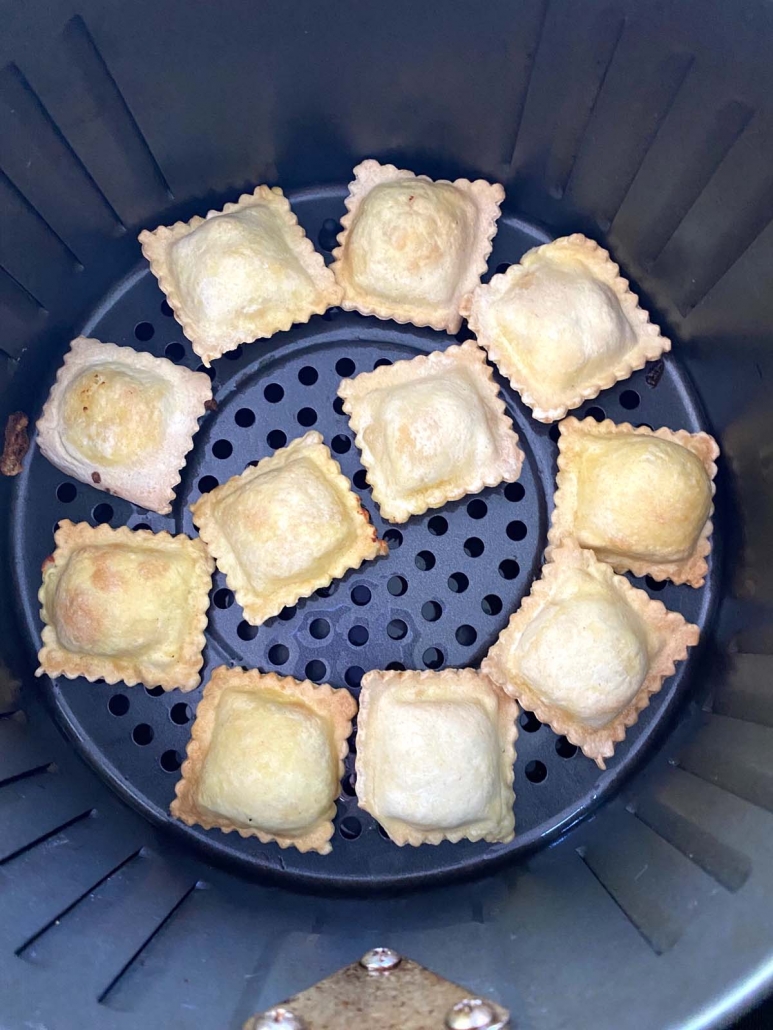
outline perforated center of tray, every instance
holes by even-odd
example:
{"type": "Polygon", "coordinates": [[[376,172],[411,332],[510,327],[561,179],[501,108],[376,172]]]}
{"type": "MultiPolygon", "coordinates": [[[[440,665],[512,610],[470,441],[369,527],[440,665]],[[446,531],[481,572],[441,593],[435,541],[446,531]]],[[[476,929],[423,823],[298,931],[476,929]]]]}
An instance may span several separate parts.
{"type": "MultiPolygon", "coordinates": [[[[321,433],[390,546],[389,556],[367,564],[256,628],[247,623],[220,571],[214,577],[203,679],[217,664],[240,664],[349,688],[357,696],[363,673],[370,669],[434,669],[478,664],[539,572],[554,486],[556,429],[535,423],[505,381],[497,379],[527,456],[519,482],[484,491],[394,527],[382,521],[372,499],[336,389],[340,379],[455,342],[442,334],[333,311],[303,326],[224,356],[211,371],[218,410],[205,417],[186,465],[173,514],[161,517],[64,477],[35,451],[19,485],[15,516],[18,581],[35,647],[39,625],[36,596],[41,562],[53,547],[52,530],[61,517],[195,534],[188,507],[201,495],[313,427],[321,433]]],[[[354,789],[354,738],[341,793],[331,856],[306,855],[230,835],[172,824],[174,831],[219,860],[324,886],[359,886],[421,881],[473,869],[551,838],[606,796],[648,743],[656,723],[686,681],[686,662],[633,728],[603,776],[577,749],[527,713],[521,714],[516,767],[516,840],[508,845],[462,844],[400,849],[387,840],[372,818],[357,807],[354,789]]],[[[165,821],[201,689],[190,694],[60,679],[52,687],[60,715],[86,757],[134,804],[155,820],[165,821]]],[[[196,369],[200,365],[149,274],[142,268],[122,285],[84,329],[89,335],[146,350],[196,369]]],[[[693,401],[674,361],[642,371],[577,413],[693,430],[700,428],[693,401]]],[[[328,252],[342,208],[342,189],[300,194],[293,204],[308,232],[328,252]]],[[[701,591],[633,581],[701,625],[710,607],[712,581],[701,591]]],[[[503,219],[489,269],[511,262],[544,238],[515,219],[503,219]]]]}

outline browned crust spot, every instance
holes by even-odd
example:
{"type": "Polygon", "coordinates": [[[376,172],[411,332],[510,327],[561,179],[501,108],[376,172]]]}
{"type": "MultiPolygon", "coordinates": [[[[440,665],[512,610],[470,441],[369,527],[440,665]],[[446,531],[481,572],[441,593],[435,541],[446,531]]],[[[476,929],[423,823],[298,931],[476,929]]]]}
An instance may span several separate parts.
{"type": "Polygon", "coordinates": [[[0,474],[11,477],[18,475],[22,470],[24,458],[29,448],[29,437],[27,431],[29,419],[25,413],[19,411],[9,414],[5,427],[3,452],[0,458],[0,474]]]}

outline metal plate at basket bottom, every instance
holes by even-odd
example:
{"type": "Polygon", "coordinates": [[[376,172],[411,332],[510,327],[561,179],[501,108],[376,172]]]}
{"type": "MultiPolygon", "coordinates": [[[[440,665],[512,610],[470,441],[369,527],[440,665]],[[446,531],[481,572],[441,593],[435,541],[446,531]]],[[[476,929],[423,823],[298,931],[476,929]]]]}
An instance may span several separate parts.
{"type": "MultiPolygon", "coordinates": [[[[33,649],[39,640],[38,592],[40,563],[52,549],[53,527],[63,518],[195,534],[188,507],[203,493],[313,427],[320,431],[390,545],[389,556],[364,565],[256,629],[248,625],[219,571],[214,578],[203,678],[219,663],[238,664],[347,687],[356,695],[363,672],[375,668],[418,669],[478,665],[539,572],[554,487],[556,429],[536,423],[504,379],[497,379],[527,457],[519,483],[486,490],[396,526],[384,522],[372,500],[336,390],[340,378],[451,345],[454,340],[443,334],[333,310],[309,323],[224,356],[211,371],[218,408],[203,420],[183,473],[172,515],[161,517],[63,476],[33,448],[15,495],[14,540],[17,585],[33,649]]],[[[528,713],[521,715],[515,772],[516,838],[509,844],[464,843],[401,849],[387,840],[373,819],[357,807],[353,784],[354,740],[338,805],[332,855],[318,856],[174,823],[167,814],[201,688],[190,694],[61,679],[49,685],[59,718],[83,755],[130,803],[217,862],[307,888],[357,890],[414,885],[475,873],[554,838],[616,790],[651,744],[690,678],[689,659],[665,685],[617,750],[605,773],[528,713]]],[[[142,267],[118,286],[83,328],[88,335],[162,355],[193,368],[200,366],[147,269],[142,267]]],[[[656,369],[644,369],[575,413],[696,431],[702,428],[699,410],[677,362],[669,357],[656,369]]],[[[290,198],[308,234],[329,257],[345,194],[343,187],[301,192],[290,198]]],[[[717,590],[713,574],[702,590],[633,581],[705,629],[717,590]]],[[[503,216],[488,274],[546,238],[514,217],[503,216]]]]}

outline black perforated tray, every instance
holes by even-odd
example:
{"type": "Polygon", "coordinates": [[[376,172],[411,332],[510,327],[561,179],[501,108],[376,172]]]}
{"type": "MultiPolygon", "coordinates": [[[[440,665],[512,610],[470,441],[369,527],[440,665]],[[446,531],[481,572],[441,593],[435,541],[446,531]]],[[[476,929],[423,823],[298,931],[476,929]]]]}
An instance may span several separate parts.
{"type": "MultiPolygon", "coordinates": [[[[195,534],[188,507],[200,495],[312,427],[320,431],[390,545],[390,554],[351,573],[256,629],[246,624],[221,573],[215,573],[203,678],[219,663],[242,664],[358,690],[363,671],[374,668],[439,668],[479,664],[540,569],[554,486],[556,428],[536,423],[503,378],[498,381],[527,457],[519,483],[488,490],[395,527],[383,522],[372,500],[336,390],[340,378],[450,345],[453,340],[444,334],[331,310],[307,324],[225,355],[210,372],[219,409],[204,418],[179,486],[173,513],[164,518],[63,476],[34,449],[17,486],[13,516],[15,577],[32,649],[37,649],[40,629],[37,597],[41,563],[53,547],[52,532],[61,517],[195,534]]],[[[521,715],[515,778],[517,836],[509,845],[464,842],[416,849],[389,843],[372,818],[357,808],[352,779],[354,753],[350,754],[338,808],[332,854],[324,857],[173,823],[167,815],[200,689],[190,694],[61,679],[47,686],[58,716],[83,756],[136,808],[215,860],[257,875],[274,875],[295,886],[354,889],[413,884],[482,870],[521,851],[551,841],[612,793],[643,755],[689,682],[690,662],[683,663],[628,734],[605,773],[528,713],[521,715]]],[[[200,365],[144,263],[107,297],[83,328],[84,334],[165,356],[195,369],[200,365]]],[[[703,427],[693,394],[677,362],[669,356],[585,405],[576,413],[696,431],[703,427]]],[[[344,186],[298,192],[289,198],[307,232],[329,259],[343,208],[344,186]]],[[[712,574],[702,590],[633,580],[705,629],[717,586],[712,574]]],[[[548,239],[541,231],[504,214],[489,264],[490,272],[518,260],[525,250],[548,239]]]]}

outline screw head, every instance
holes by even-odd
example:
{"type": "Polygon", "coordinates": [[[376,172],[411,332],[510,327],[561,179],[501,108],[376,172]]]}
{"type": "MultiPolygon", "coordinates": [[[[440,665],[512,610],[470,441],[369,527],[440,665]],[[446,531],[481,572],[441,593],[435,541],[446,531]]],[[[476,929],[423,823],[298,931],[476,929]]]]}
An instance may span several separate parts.
{"type": "Polygon", "coordinates": [[[491,1004],[478,998],[466,998],[456,1003],[448,1013],[445,1020],[448,1030],[503,1030],[508,1024],[508,1018],[506,1014],[502,1020],[491,1004]]]}
{"type": "Polygon", "coordinates": [[[277,1006],[255,1016],[246,1025],[245,1030],[306,1030],[306,1024],[301,1018],[282,1006],[277,1006]]]}
{"type": "Polygon", "coordinates": [[[387,972],[396,968],[401,963],[402,958],[398,953],[391,949],[382,947],[378,947],[368,951],[360,960],[360,965],[371,973],[380,973],[387,972]]]}

